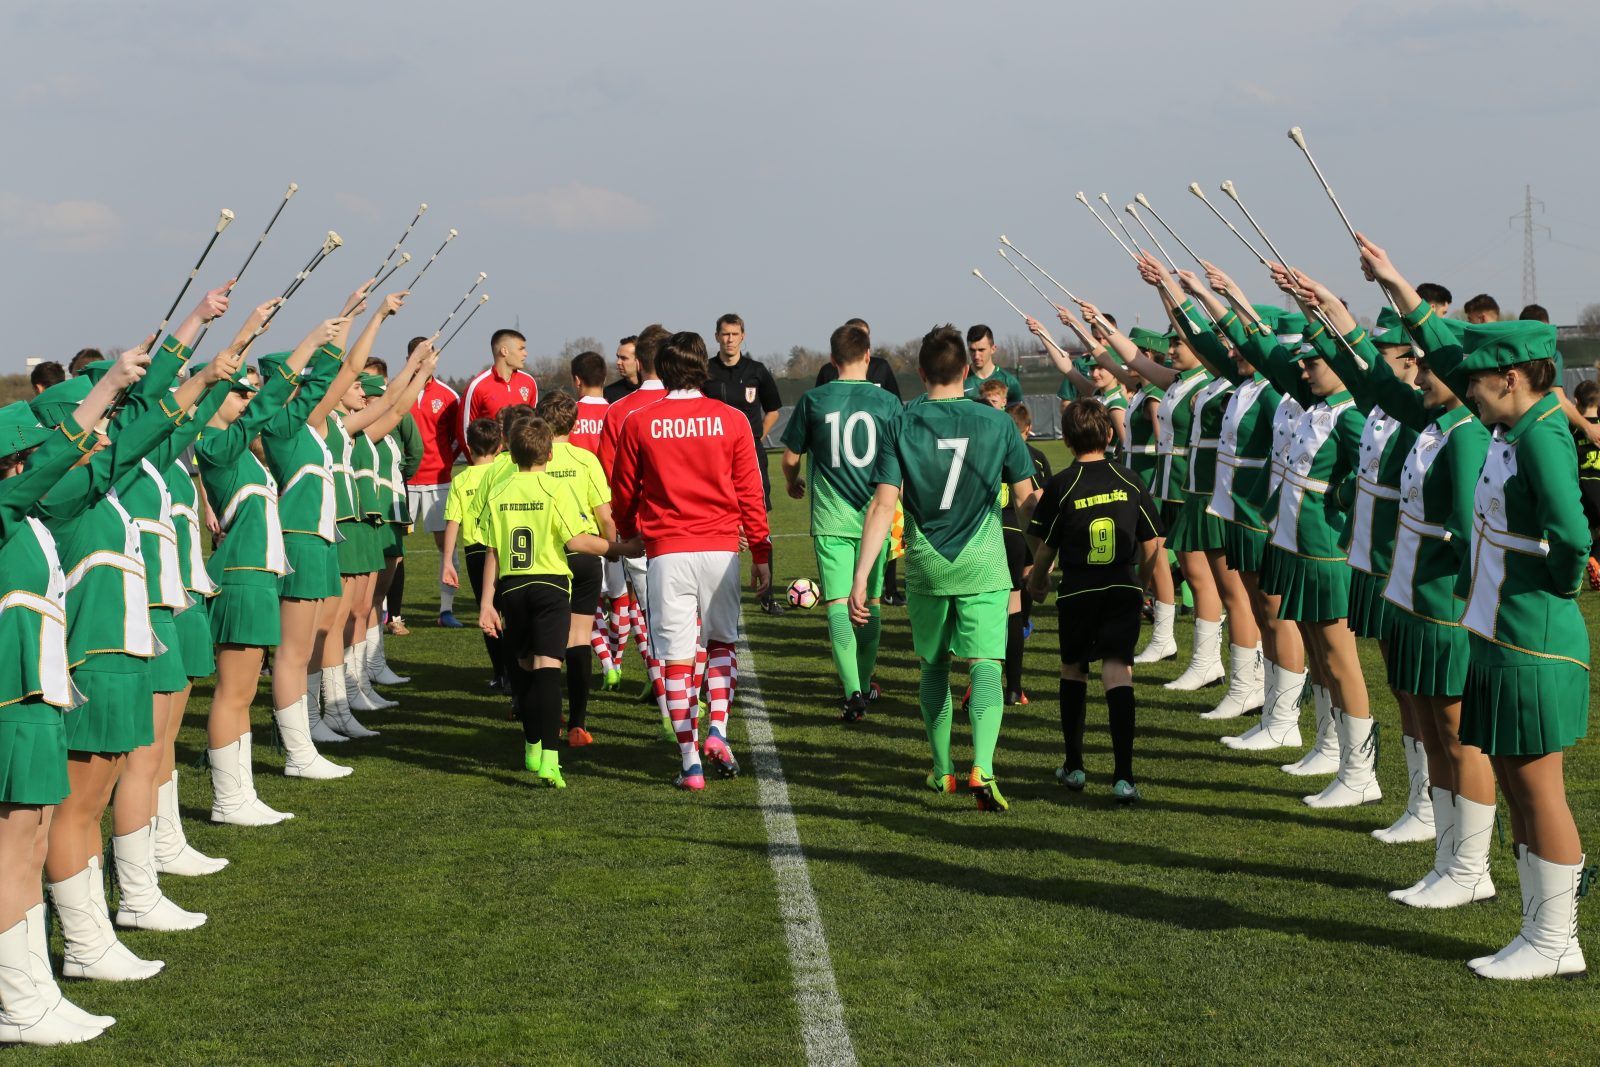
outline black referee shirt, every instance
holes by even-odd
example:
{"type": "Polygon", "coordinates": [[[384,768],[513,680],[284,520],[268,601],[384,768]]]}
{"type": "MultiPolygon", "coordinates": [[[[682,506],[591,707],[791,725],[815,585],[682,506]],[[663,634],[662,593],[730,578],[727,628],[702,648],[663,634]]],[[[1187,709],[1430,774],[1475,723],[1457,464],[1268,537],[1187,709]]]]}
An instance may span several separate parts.
{"type": "MultiPolygon", "coordinates": [[[[888,391],[898,399],[902,398],[895,373],[884,359],[869,357],[867,369],[867,380],[888,391]]],[[[819,369],[815,383],[818,387],[839,378],[838,368],[830,361],[826,363],[819,369]]]]}
{"type": "Polygon", "coordinates": [[[609,403],[614,403],[637,389],[639,385],[624,378],[620,378],[604,387],[602,393],[604,399],[609,403]]]}
{"type": "Polygon", "coordinates": [[[1075,462],[1047,482],[1032,517],[1028,534],[1054,547],[1062,574],[1058,597],[1118,586],[1141,588],[1137,573],[1141,544],[1160,535],[1156,507],[1144,484],[1126,468],[1106,460],[1075,462]]]}
{"type": "Polygon", "coordinates": [[[780,394],[773,378],[765,365],[746,355],[741,355],[739,361],[731,367],[725,364],[719,356],[713,356],[709,361],[709,380],[703,393],[739,409],[749,422],[753,438],[759,451],[761,446],[762,428],[766,414],[777,410],[782,406],[780,394]]]}

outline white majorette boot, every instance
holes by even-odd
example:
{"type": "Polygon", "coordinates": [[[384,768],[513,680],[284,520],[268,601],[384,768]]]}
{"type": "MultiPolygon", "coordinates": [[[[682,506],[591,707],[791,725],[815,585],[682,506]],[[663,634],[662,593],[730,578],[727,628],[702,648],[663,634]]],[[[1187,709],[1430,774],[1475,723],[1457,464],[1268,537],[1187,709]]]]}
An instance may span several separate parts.
{"type": "MultiPolygon", "coordinates": [[[[1514,842],[1513,851],[1519,886],[1521,914],[1525,922],[1530,909],[1532,880],[1528,872],[1527,858],[1529,851],[1526,845],[1514,842]]],[[[1493,960],[1498,953],[1493,953],[1472,959],[1468,963],[1468,967],[1473,970],[1493,960]]]]}
{"type": "Polygon", "coordinates": [[[1192,657],[1184,672],[1176,679],[1163,685],[1165,689],[1176,691],[1194,691],[1217,683],[1222,679],[1224,672],[1220,654],[1222,621],[1209,621],[1197,619],[1195,623],[1194,643],[1192,657]]]}
{"type": "Polygon", "coordinates": [[[1518,872],[1528,883],[1524,891],[1523,925],[1520,933],[1513,941],[1486,960],[1473,960],[1469,966],[1479,977],[1504,980],[1527,980],[1551,977],[1577,978],[1586,977],[1586,966],[1577,934],[1577,890],[1586,857],[1581,857],[1577,865],[1554,864],[1524,848],[1518,872]]]}
{"type": "Polygon", "coordinates": [[[150,827],[147,825],[129,834],[113,837],[112,844],[119,888],[119,907],[114,922],[118,927],[172,932],[197,928],[207,921],[205,913],[190,912],[178,906],[162,893],[154,865],[150,827]]]}
{"type": "Polygon", "coordinates": [[[1220,738],[1219,741],[1229,747],[1236,747],[1240,742],[1254,737],[1261,732],[1266,712],[1273,706],[1280,686],[1278,665],[1263,657],[1262,662],[1263,688],[1261,714],[1241,735],[1220,738]]]}
{"type": "Polygon", "coordinates": [[[324,721],[323,711],[324,695],[328,683],[323,682],[325,675],[323,669],[307,673],[307,709],[311,740],[316,744],[329,744],[346,742],[350,739],[332,730],[324,721]]]}
{"type": "Polygon", "coordinates": [[[1375,721],[1371,718],[1356,718],[1338,709],[1332,709],[1339,743],[1339,768],[1336,778],[1319,793],[1302,798],[1307,805],[1316,808],[1335,808],[1365,805],[1381,801],[1382,793],[1375,775],[1376,749],[1374,734],[1375,721]]]}
{"type": "Polygon", "coordinates": [[[1429,886],[1443,876],[1443,872],[1449,867],[1455,855],[1457,811],[1454,794],[1445,789],[1434,786],[1430,788],[1436,849],[1433,867],[1417,882],[1407,888],[1390,891],[1388,895],[1390,899],[1398,901],[1429,886]]]}
{"type": "Polygon", "coordinates": [[[164,961],[148,961],[138,958],[117,939],[102,896],[103,886],[98,865],[92,860],[83,870],[63,881],[49,884],[49,892],[64,936],[63,977],[119,981],[144,980],[163,970],[164,961]]]}
{"type": "Polygon", "coordinates": [[[368,675],[373,684],[400,685],[408,683],[411,678],[395,674],[387,663],[384,642],[384,632],[382,626],[372,626],[367,629],[367,662],[368,675]]]}
{"type": "Polygon", "coordinates": [[[1264,751],[1286,747],[1297,747],[1302,743],[1299,723],[1301,702],[1307,678],[1306,672],[1294,673],[1268,662],[1269,677],[1276,676],[1276,684],[1266,687],[1266,699],[1260,721],[1243,735],[1222,738],[1222,743],[1233,749],[1244,751],[1264,751]]]}
{"type": "Polygon", "coordinates": [[[100,1035],[104,1028],[86,1025],[69,1018],[66,1013],[53,1010],[60,1001],[59,990],[39,988],[32,975],[27,922],[24,918],[0,934],[0,1042],[43,1046],[79,1043],[100,1035]]]}
{"type": "Polygon", "coordinates": [[[377,736],[379,732],[366,728],[354,716],[349,705],[346,687],[347,671],[330,667],[323,672],[323,721],[327,727],[350,739],[356,739],[377,736]]]}
{"type": "Polygon", "coordinates": [[[1490,875],[1490,852],[1495,826],[1495,805],[1477,803],[1454,795],[1454,844],[1449,862],[1440,870],[1439,877],[1425,880],[1421,887],[1396,898],[1400,903],[1417,908],[1439,909],[1456,907],[1494,899],[1496,891],[1490,875]]]}
{"type": "Polygon", "coordinates": [[[285,752],[285,776],[324,780],[344,777],[352,773],[353,768],[334,764],[320,755],[311,739],[307,715],[307,699],[303,696],[296,703],[286,708],[274,710],[274,717],[285,752]]]}
{"type": "Polygon", "coordinates": [[[157,797],[157,811],[152,823],[152,842],[157,873],[189,877],[203,876],[215,873],[227,867],[230,860],[206,856],[188,844],[181,822],[178,801],[178,773],[175,769],[168,780],[159,787],[157,797]]]}
{"type": "Polygon", "coordinates": [[[1250,712],[1264,709],[1266,704],[1266,680],[1261,647],[1248,648],[1230,644],[1230,670],[1228,690],[1215,708],[1200,715],[1201,719],[1214,720],[1238,718],[1250,712]]]}
{"type": "Polygon", "coordinates": [[[1134,660],[1135,664],[1148,664],[1175,658],[1177,654],[1177,646],[1173,632],[1176,609],[1175,604],[1166,604],[1156,601],[1153,605],[1153,625],[1151,637],[1144,649],[1137,653],[1134,660]]]}
{"type": "Polygon", "coordinates": [[[397,706],[396,702],[387,700],[373,691],[367,676],[366,663],[366,643],[364,639],[344,651],[344,671],[346,700],[351,711],[374,712],[397,706]]]}
{"type": "Polygon", "coordinates": [[[220,749],[208,749],[214,793],[212,822],[255,827],[273,825],[293,817],[292,813],[278,812],[261,802],[255,793],[250,752],[251,734],[247,733],[235,742],[220,749]]]}
{"type": "Polygon", "coordinates": [[[91,1013],[65,998],[55,980],[49,957],[47,920],[45,906],[42,901],[28,910],[24,919],[27,925],[30,975],[35,985],[53,1004],[51,1012],[83,1026],[103,1030],[115,1024],[116,1019],[111,1016],[91,1013]]]}
{"type": "Polygon", "coordinates": [[[1417,843],[1434,840],[1433,811],[1426,755],[1421,740],[1402,735],[1402,744],[1407,764],[1410,786],[1406,808],[1395,822],[1386,828],[1372,831],[1372,836],[1383,843],[1417,843]]]}
{"type": "Polygon", "coordinates": [[[1318,776],[1336,773],[1339,769],[1339,740],[1333,716],[1330,691],[1326,687],[1313,684],[1312,689],[1316,718],[1316,736],[1311,748],[1297,762],[1280,767],[1284,772],[1299,776],[1318,776]]]}

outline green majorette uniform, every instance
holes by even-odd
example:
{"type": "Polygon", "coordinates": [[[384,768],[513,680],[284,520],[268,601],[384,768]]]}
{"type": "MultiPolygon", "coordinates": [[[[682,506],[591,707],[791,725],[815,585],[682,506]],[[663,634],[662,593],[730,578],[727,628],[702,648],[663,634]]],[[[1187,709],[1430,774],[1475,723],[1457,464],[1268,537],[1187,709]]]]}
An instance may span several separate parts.
{"type": "MultiPolygon", "coordinates": [[[[1378,379],[1377,372],[1359,368],[1346,346],[1335,343],[1319,322],[1308,339],[1350,390],[1358,407],[1369,410],[1360,438],[1358,467],[1338,490],[1338,498],[1349,514],[1346,541],[1352,573],[1348,625],[1358,636],[1387,640],[1394,623],[1394,613],[1383,593],[1392,565],[1400,503],[1400,475],[1420,429],[1390,413],[1368,385],[1378,379]]],[[[1394,309],[1383,307],[1371,336],[1362,328],[1345,337],[1349,345],[1372,368],[1383,361],[1375,342],[1409,345],[1409,340],[1394,309]]],[[[1411,405],[1396,390],[1388,389],[1392,403],[1411,405]]],[[[1391,375],[1384,375],[1385,381],[1398,385],[1391,375]]],[[[1410,422],[1427,422],[1420,415],[1410,422]]]]}
{"type": "MultiPolygon", "coordinates": [[[[1466,606],[1460,621],[1469,633],[1469,659],[1460,729],[1461,742],[1493,755],[1542,755],[1571,745],[1587,733],[1590,639],[1575,597],[1583,578],[1590,539],[1577,484],[1575,447],[1556,397],[1547,393],[1511,427],[1494,427],[1484,467],[1475,481],[1470,560],[1456,588],[1466,585],[1466,606]]],[[[1458,340],[1424,302],[1404,320],[1424,349],[1430,368],[1464,399],[1469,374],[1554,357],[1555,328],[1533,321],[1468,326],[1458,340]]]]}
{"type": "Polygon", "coordinates": [[[1168,532],[1170,548],[1180,552],[1218,550],[1224,549],[1225,524],[1208,510],[1214,490],[1222,426],[1234,384],[1225,377],[1213,377],[1193,393],[1189,460],[1183,501],[1173,528],[1168,532]]]}
{"type": "Polygon", "coordinates": [[[1152,415],[1151,404],[1159,405],[1164,399],[1164,391],[1147,381],[1129,400],[1126,424],[1128,466],[1148,489],[1154,489],[1159,464],[1157,434],[1158,415],[1152,415]]]}
{"type": "MultiPolygon", "coordinates": [[[[348,560],[341,554],[341,574],[367,574],[384,570],[383,541],[387,527],[387,513],[381,496],[377,469],[378,459],[376,445],[364,430],[353,435],[349,457],[356,497],[355,502],[360,522],[359,532],[354,546],[360,554],[352,553],[348,560]],[[347,563],[360,568],[356,570],[346,570],[347,563]]],[[[374,376],[362,375],[362,385],[368,396],[373,395],[366,380],[374,376]]]]}
{"type": "Polygon", "coordinates": [[[1157,453],[1160,466],[1153,494],[1160,503],[1162,526],[1172,537],[1172,529],[1181,511],[1188,474],[1190,438],[1194,413],[1193,396],[1214,379],[1203,365],[1184,371],[1166,388],[1158,415],[1158,434],[1157,453]]]}
{"type": "Polygon", "coordinates": [[[37,446],[22,473],[0,482],[0,574],[4,574],[4,595],[0,597],[0,804],[51,805],[60,803],[70,792],[67,770],[68,754],[64,716],[76,701],[68,667],[66,583],[52,533],[28,512],[94,444],[93,434],[40,427],[31,408],[21,401],[0,410],[0,453],[11,455],[37,446]]]}
{"type": "Polygon", "coordinates": [[[420,465],[424,452],[419,429],[412,414],[408,410],[395,429],[384,439],[383,446],[393,452],[389,478],[389,487],[393,500],[388,522],[388,539],[385,543],[384,554],[386,559],[403,557],[405,539],[412,520],[409,507],[407,484],[420,465]]]}
{"type": "Polygon", "coordinates": [[[1364,419],[1347,390],[1322,398],[1315,398],[1300,376],[1299,359],[1316,357],[1310,350],[1296,357],[1262,326],[1252,324],[1241,353],[1286,396],[1293,396],[1304,408],[1289,440],[1270,543],[1277,551],[1261,577],[1264,591],[1281,596],[1279,618],[1297,621],[1324,621],[1348,616],[1350,572],[1347,554],[1341,546],[1347,520],[1332,491],[1351,472],[1364,419]]]}
{"type": "MultiPolygon", "coordinates": [[[[1260,572],[1269,535],[1267,516],[1273,512],[1269,476],[1273,439],[1273,419],[1282,396],[1262,374],[1242,374],[1213,331],[1196,326],[1192,301],[1184,302],[1182,321],[1191,343],[1219,375],[1233,384],[1221,421],[1211,495],[1205,506],[1208,514],[1223,520],[1222,545],[1228,565],[1238,571],[1260,572]]],[[[1229,310],[1217,324],[1239,348],[1248,336],[1236,313],[1229,310]]]]}
{"type": "MultiPolygon", "coordinates": [[[[301,374],[299,391],[263,428],[262,441],[269,468],[280,487],[278,505],[288,571],[280,580],[278,594],[281,599],[318,600],[339,595],[342,589],[339,573],[333,459],[329,445],[308,423],[317,405],[323,401],[342,364],[338,346],[321,345],[301,374]]],[[[258,361],[264,376],[284,365],[290,353],[266,355],[258,361]]]]}
{"type": "MultiPolygon", "coordinates": [[[[248,445],[285,406],[300,380],[285,364],[265,367],[262,387],[243,414],[226,429],[204,429],[195,449],[205,490],[218,513],[224,536],[208,561],[208,572],[220,591],[212,603],[212,630],[216,644],[271,648],[280,643],[279,584],[288,567],[278,506],[278,484],[266,466],[258,460],[248,445]]],[[[241,372],[231,385],[237,390],[250,390],[247,370],[241,372]]]]}
{"type": "Polygon", "coordinates": [[[1007,386],[1006,406],[1009,407],[1022,402],[1023,398],[1020,382],[1015,375],[996,364],[987,378],[979,378],[975,372],[969,371],[964,383],[964,394],[968,399],[981,400],[979,391],[984,383],[996,379],[1007,386]]]}
{"type": "MultiPolygon", "coordinates": [[[[180,579],[190,599],[189,607],[174,616],[185,673],[190,680],[206,678],[215,673],[214,643],[210,627],[210,601],[218,591],[205,567],[198,494],[190,466],[182,456],[166,466],[163,473],[171,503],[171,511],[176,532],[180,579]]],[[[215,407],[210,394],[197,408],[193,421],[201,428],[206,424],[227,394],[227,389],[215,389],[215,407]]]]}
{"type": "Polygon", "coordinates": [[[357,492],[351,458],[354,442],[344,427],[342,418],[337,411],[328,416],[327,431],[324,438],[333,461],[331,469],[334,483],[338,541],[338,565],[341,576],[352,576],[367,572],[363,568],[367,554],[365,546],[355,542],[364,537],[365,525],[358,516],[357,492]]]}
{"type": "MultiPolygon", "coordinates": [[[[67,746],[73,752],[126,753],[154,741],[150,663],[160,651],[152,629],[140,534],[114,489],[184,421],[184,413],[173,408],[167,391],[192,352],[168,336],[113,425],[111,446],[60,478],[36,510],[55,538],[66,577],[68,660],[73,667],[73,682],[86,701],[66,718],[67,746]]],[[[87,376],[55,385],[34,399],[31,404],[43,423],[60,424],[91,388],[87,376]]]]}
{"type": "MultiPolygon", "coordinates": [[[[807,391],[799,399],[782,437],[785,448],[808,457],[808,485],[810,492],[810,531],[814,544],[823,602],[848,597],[859,552],[865,511],[873,495],[872,479],[881,446],[890,438],[889,429],[902,410],[899,400],[870,381],[838,379],[807,391]]],[[[868,578],[868,597],[876,598],[882,595],[883,574],[888,548],[887,540],[868,578]]]]}

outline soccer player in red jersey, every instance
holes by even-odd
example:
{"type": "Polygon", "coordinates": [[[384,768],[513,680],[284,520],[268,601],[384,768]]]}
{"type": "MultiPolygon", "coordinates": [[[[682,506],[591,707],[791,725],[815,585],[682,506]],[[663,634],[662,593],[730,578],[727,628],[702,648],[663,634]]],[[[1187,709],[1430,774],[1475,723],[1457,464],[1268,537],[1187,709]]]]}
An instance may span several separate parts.
{"type": "MultiPolygon", "coordinates": [[[[445,522],[444,513],[456,457],[466,455],[460,415],[460,398],[456,391],[435,377],[429,377],[410,410],[423,443],[424,456],[416,471],[407,482],[409,513],[417,526],[433,535],[436,545],[442,549],[445,522]]],[[[438,616],[442,626],[459,626],[452,615],[455,589],[441,584],[438,616]]],[[[408,355],[427,338],[415,337],[408,344],[408,355]]]]}
{"type": "Polygon", "coordinates": [[[469,423],[479,418],[495,418],[499,411],[514,404],[538,405],[538,389],[535,380],[523,370],[527,360],[526,338],[520,332],[510,329],[499,329],[491,337],[492,366],[471,379],[463,394],[460,413],[460,433],[463,440],[469,423]]]}
{"type": "MultiPolygon", "coordinates": [[[[570,364],[577,401],[577,415],[568,439],[571,444],[598,455],[600,436],[610,402],[603,394],[606,366],[604,358],[597,352],[588,351],[575,356],[570,364]]],[[[627,590],[624,566],[620,560],[603,560],[600,602],[595,611],[590,643],[601,664],[603,675],[602,690],[614,690],[620,685],[622,673],[622,647],[612,621],[615,614],[609,607],[617,598],[627,598],[627,590]]]]}
{"type": "Polygon", "coordinates": [[[612,482],[615,521],[623,539],[641,536],[647,552],[650,646],[664,662],[664,684],[683,767],[677,785],[696,792],[705,786],[698,745],[698,724],[691,692],[697,634],[702,634],[709,654],[706,682],[710,723],[703,753],[724,776],[737,775],[739,766],[727,744],[727,724],[736,675],[736,644],[740,619],[740,536],[751,548],[753,585],[758,598],[770,589],[770,537],[757,455],[747,421],[739,411],[700,392],[708,376],[706,345],[697,333],[672,334],[654,356],[655,369],[667,393],[662,400],[632,411],[621,426],[612,482]]]}
{"type": "Polygon", "coordinates": [[[573,358],[570,365],[579,410],[569,440],[574,446],[580,447],[598,455],[600,437],[606,414],[611,402],[603,396],[605,369],[605,359],[597,352],[585,352],[573,358]]]}

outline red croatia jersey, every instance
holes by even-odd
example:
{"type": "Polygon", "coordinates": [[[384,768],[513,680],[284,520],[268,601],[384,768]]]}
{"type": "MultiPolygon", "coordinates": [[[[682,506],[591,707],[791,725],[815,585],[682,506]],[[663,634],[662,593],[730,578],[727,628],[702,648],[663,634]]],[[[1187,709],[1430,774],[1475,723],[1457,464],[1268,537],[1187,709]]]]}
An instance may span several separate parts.
{"type": "Polygon", "coordinates": [[[492,366],[471,379],[464,392],[461,404],[460,435],[465,440],[467,426],[478,418],[493,418],[504,408],[518,404],[538,405],[538,388],[534,378],[522,371],[513,371],[508,379],[499,379],[492,366]]]}
{"type": "Polygon", "coordinates": [[[411,410],[423,443],[424,455],[414,475],[408,480],[408,484],[420,486],[442,485],[451,482],[453,465],[458,454],[465,455],[464,438],[461,431],[459,394],[437,379],[430,379],[422,388],[411,410]]]}
{"type": "Polygon", "coordinates": [[[667,394],[661,382],[657,379],[643,381],[637,389],[612,403],[606,413],[597,455],[608,478],[612,476],[623,423],[633,411],[662,400],[667,394]]]}
{"type": "Polygon", "coordinates": [[[586,396],[578,398],[576,417],[569,438],[570,443],[598,455],[601,435],[610,403],[600,396],[586,396]]]}

